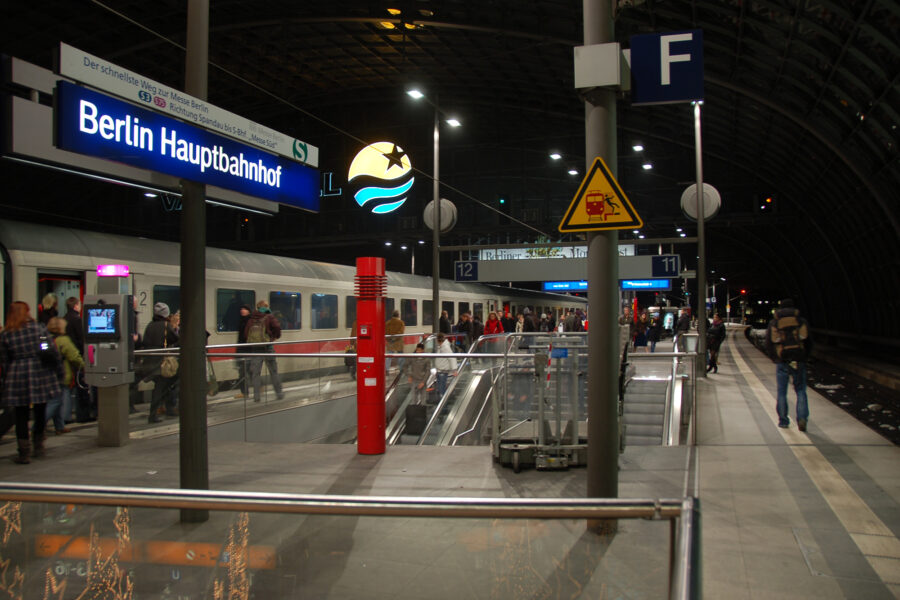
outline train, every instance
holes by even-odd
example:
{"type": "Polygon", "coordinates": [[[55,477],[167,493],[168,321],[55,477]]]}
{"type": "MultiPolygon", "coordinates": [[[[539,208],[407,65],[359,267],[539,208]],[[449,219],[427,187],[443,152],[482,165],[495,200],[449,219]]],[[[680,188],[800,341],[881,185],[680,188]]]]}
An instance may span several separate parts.
{"type": "MultiPolygon", "coordinates": [[[[23,300],[31,306],[33,316],[37,316],[41,299],[47,294],[58,296],[60,317],[65,311],[66,298],[97,294],[98,264],[123,264],[128,266],[128,288],[138,301],[138,332],[152,320],[152,308],[156,302],[165,302],[173,313],[180,309],[180,244],[171,242],[0,219],[0,260],[4,269],[0,289],[4,312],[13,300],[23,300]]],[[[281,321],[283,334],[277,352],[343,352],[355,320],[354,267],[208,246],[206,254],[206,325],[210,346],[225,346],[236,343],[240,305],[254,306],[258,300],[267,300],[274,315],[281,321]],[[311,343],[323,339],[333,340],[326,343],[311,343]]],[[[536,314],[546,313],[558,318],[571,308],[587,312],[587,298],[477,283],[463,283],[441,279],[440,288],[441,310],[446,310],[453,322],[463,311],[486,318],[489,311],[508,311],[514,315],[527,308],[536,314]]],[[[406,324],[405,351],[411,351],[417,341],[432,330],[432,278],[396,272],[387,272],[386,319],[397,308],[406,324]]],[[[226,364],[219,378],[230,379],[237,377],[235,368],[226,364]]],[[[299,372],[307,369],[295,363],[278,370],[299,372]]]]}

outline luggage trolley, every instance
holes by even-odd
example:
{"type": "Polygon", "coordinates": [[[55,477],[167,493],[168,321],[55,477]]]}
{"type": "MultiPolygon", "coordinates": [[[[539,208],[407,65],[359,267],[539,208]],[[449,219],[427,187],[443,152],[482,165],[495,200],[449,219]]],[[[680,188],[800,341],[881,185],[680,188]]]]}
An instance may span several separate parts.
{"type": "Polygon", "coordinates": [[[587,339],[585,334],[566,334],[560,335],[526,337],[530,353],[510,353],[508,357],[503,392],[493,394],[495,424],[492,430],[492,450],[496,461],[519,472],[523,466],[532,466],[538,469],[563,469],[573,466],[584,466],[587,459],[587,415],[586,392],[587,366],[587,339]]]}

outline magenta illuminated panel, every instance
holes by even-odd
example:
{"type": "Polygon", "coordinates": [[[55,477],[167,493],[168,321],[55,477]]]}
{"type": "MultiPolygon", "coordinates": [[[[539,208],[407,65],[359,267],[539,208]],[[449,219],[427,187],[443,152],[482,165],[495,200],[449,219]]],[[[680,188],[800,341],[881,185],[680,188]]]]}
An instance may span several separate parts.
{"type": "Polygon", "coordinates": [[[127,277],[129,274],[129,269],[128,265],[110,264],[106,265],[97,265],[97,277],[127,277]]]}

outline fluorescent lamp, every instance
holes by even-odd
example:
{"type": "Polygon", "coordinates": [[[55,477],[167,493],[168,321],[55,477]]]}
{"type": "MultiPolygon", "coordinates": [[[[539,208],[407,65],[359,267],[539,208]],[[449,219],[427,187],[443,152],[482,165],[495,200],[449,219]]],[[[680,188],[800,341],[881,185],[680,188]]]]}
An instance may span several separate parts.
{"type": "Polygon", "coordinates": [[[638,152],[640,152],[644,150],[644,149],[643,145],[639,144],[635,144],[634,146],[633,144],[633,151],[638,152]]]}
{"type": "Polygon", "coordinates": [[[554,160],[558,160],[562,158],[562,156],[561,154],[557,152],[554,152],[550,154],[549,157],[554,160]]]}
{"type": "Polygon", "coordinates": [[[416,100],[418,100],[424,97],[424,95],[420,90],[416,89],[411,89],[406,92],[410,97],[416,100]]]}
{"type": "Polygon", "coordinates": [[[570,169],[568,172],[568,174],[573,175],[578,175],[578,171],[575,169],[570,169]]]}
{"type": "Polygon", "coordinates": [[[450,118],[446,120],[446,123],[452,127],[457,127],[461,126],[461,122],[458,119],[454,118],[450,118]]]}
{"type": "Polygon", "coordinates": [[[645,170],[651,170],[653,167],[654,166],[650,163],[645,163],[641,166],[645,170]]]}

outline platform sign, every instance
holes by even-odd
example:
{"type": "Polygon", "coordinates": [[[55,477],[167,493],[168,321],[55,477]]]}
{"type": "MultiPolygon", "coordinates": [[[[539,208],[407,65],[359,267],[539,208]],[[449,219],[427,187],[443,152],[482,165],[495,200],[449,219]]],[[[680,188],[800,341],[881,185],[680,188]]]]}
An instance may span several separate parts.
{"type": "Polygon", "coordinates": [[[239,192],[248,195],[315,212],[319,211],[320,191],[318,170],[235,140],[71,83],[62,80],[57,83],[54,108],[55,124],[55,145],[60,149],[105,159],[239,192]]]}
{"type": "Polygon", "coordinates": [[[704,96],[703,61],[703,31],[697,30],[637,35],[630,38],[632,104],[637,105],[662,104],[703,100],[704,96]]]}
{"type": "Polygon", "coordinates": [[[588,288],[586,280],[579,280],[575,281],[546,281],[542,282],[543,291],[548,292],[560,292],[583,291],[587,291],[588,288]]]}
{"type": "Polygon", "coordinates": [[[620,283],[621,289],[626,290],[642,290],[665,291],[671,291],[671,280],[667,279],[649,279],[645,280],[621,280],[620,283]]]}
{"type": "Polygon", "coordinates": [[[639,228],[644,224],[601,157],[596,157],[559,225],[559,231],[564,233],[639,228]]]}
{"type": "Polygon", "coordinates": [[[478,281],[478,261],[456,261],[454,270],[455,276],[455,281],[478,281]]]}
{"type": "Polygon", "coordinates": [[[658,255],[652,256],[651,265],[652,278],[673,278],[678,277],[679,271],[679,255],[658,255]]]}

